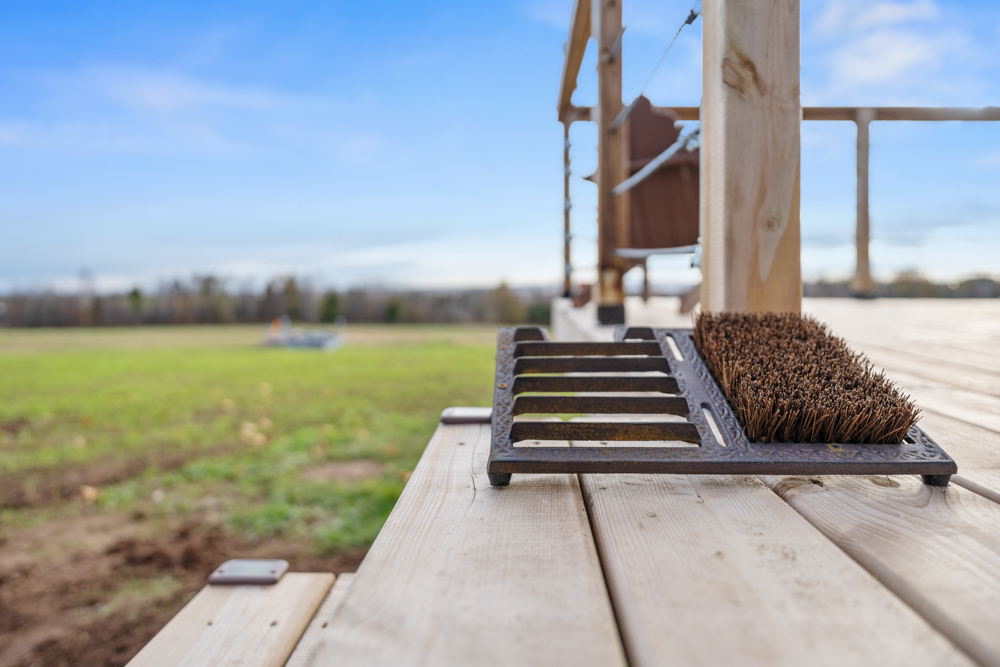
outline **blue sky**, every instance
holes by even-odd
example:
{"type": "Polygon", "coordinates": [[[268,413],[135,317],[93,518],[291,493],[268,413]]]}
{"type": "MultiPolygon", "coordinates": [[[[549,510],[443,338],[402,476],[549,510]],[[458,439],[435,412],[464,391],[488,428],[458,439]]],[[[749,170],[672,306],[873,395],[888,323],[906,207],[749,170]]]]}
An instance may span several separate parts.
{"type": "MultiPolygon", "coordinates": [[[[290,272],[325,286],[372,284],[434,287],[555,284],[561,277],[561,127],[556,121],[555,102],[571,0],[468,3],[289,1],[191,2],[0,2],[0,288],[74,288],[83,269],[104,289],[154,285],[165,279],[209,271],[241,283],[290,272]]],[[[968,0],[802,0],[802,98],[805,105],[1000,105],[1000,3],[968,0]]],[[[872,128],[871,200],[873,269],[882,276],[913,267],[942,279],[1000,270],[1000,123],[875,123],[872,128]]],[[[852,269],[854,209],[854,129],[849,123],[803,124],[803,268],[807,278],[844,276],[852,269]]],[[[625,0],[624,85],[626,102],[637,94],[691,3],[672,0],[625,0]]],[[[656,104],[698,105],[700,94],[700,20],[685,30],[645,91],[656,104]]],[[[592,281],[596,238],[594,185],[573,179],[576,278],[592,281]]],[[[592,124],[574,125],[574,172],[583,176],[594,168],[596,135],[592,124]]],[[[664,283],[697,279],[680,258],[655,258],[651,276],[664,283]]],[[[587,105],[595,100],[593,54],[588,52],[575,101],[587,105]]]]}

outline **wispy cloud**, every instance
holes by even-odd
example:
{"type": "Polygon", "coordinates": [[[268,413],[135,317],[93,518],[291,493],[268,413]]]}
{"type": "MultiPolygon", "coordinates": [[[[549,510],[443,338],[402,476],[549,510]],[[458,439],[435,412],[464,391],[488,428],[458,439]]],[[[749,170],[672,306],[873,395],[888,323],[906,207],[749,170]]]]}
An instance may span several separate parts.
{"type": "Polygon", "coordinates": [[[0,124],[0,145],[14,145],[18,143],[21,138],[21,131],[13,125],[0,124]]]}
{"type": "Polygon", "coordinates": [[[122,109],[163,116],[200,112],[213,109],[254,110],[273,109],[293,102],[290,96],[266,90],[235,86],[182,72],[165,69],[130,67],[111,64],[84,65],[72,70],[22,73],[15,77],[55,102],[78,107],[112,106],[122,109]]]}
{"type": "Polygon", "coordinates": [[[530,0],[519,5],[520,12],[533,20],[540,23],[567,31],[573,4],[573,0],[530,0]]]}
{"type": "Polygon", "coordinates": [[[137,152],[192,152],[221,155],[243,154],[260,141],[260,121],[302,115],[311,102],[268,89],[230,85],[179,71],[110,65],[89,65],[63,71],[19,72],[10,76],[10,82],[22,89],[32,111],[21,118],[0,118],[0,144],[15,145],[25,148],[47,150],[137,152]],[[249,124],[258,125],[257,135],[249,136],[241,129],[249,124]]]}
{"type": "Polygon", "coordinates": [[[933,35],[892,28],[881,28],[852,40],[832,53],[829,61],[834,91],[850,91],[858,88],[897,83],[909,84],[915,76],[925,76],[929,73],[938,74],[948,60],[961,57],[965,40],[962,36],[952,33],[933,35]]]}
{"type": "Polygon", "coordinates": [[[286,96],[266,91],[243,89],[202,80],[174,72],[103,67],[95,67],[81,70],[73,83],[87,88],[125,107],[155,114],[173,114],[195,112],[205,109],[217,108],[236,109],[265,109],[277,107],[289,101],[286,96]]]}
{"type": "Polygon", "coordinates": [[[847,30],[863,30],[867,28],[884,26],[916,21],[932,21],[938,18],[940,11],[933,0],[916,0],[912,2],[871,2],[864,0],[830,0],[820,18],[817,26],[820,31],[828,33],[841,33],[847,30]]]}
{"type": "MultiPolygon", "coordinates": [[[[975,165],[982,167],[1000,167],[1000,151],[995,151],[997,152],[987,153],[976,160],[975,165]]],[[[2,131],[0,131],[0,136],[2,136],[2,131]]]]}
{"type": "Polygon", "coordinates": [[[844,104],[852,101],[868,104],[966,104],[980,97],[990,87],[989,78],[982,71],[989,60],[979,56],[987,50],[978,45],[973,34],[958,21],[942,21],[942,11],[934,0],[867,2],[863,0],[828,0],[822,12],[803,32],[804,62],[812,61],[820,65],[809,78],[804,78],[804,94],[809,103],[844,104]]]}

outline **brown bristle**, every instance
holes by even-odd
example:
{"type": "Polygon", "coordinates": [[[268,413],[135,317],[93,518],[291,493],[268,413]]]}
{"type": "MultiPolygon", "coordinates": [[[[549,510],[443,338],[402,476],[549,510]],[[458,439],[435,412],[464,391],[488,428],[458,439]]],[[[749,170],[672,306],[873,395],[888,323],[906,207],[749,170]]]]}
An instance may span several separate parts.
{"type": "Polygon", "coordinates": [[[871,363],[864,355],[851,351],[843,340],[830,334],[826,326],[811,318],[792,313],[745,314],[741,313],[702,313],[694,325],[694,341],[705,362],[744,426],[750,441],[853,443],[900,443],[920,415],[912,400],[882,374],[874,371],[871,363]]]}

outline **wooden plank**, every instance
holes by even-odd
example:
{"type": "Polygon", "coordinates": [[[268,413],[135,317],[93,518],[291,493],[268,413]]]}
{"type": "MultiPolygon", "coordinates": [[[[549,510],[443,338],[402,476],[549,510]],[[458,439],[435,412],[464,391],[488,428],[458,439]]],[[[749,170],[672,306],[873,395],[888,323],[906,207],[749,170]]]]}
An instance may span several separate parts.
{"type": "MultiPolygon", "coordinates": [[[[1000,107],[969,108],[927,107],[870,107],[876,113],[873,120],[918,121],[1000,121],[1000,107]]],[[[803,121],[854,121],[860,107],[802,107],[803,121]]],[[[700,112],[699,107],[665,107],[653,106],[654,110],[670,109],[679,114],[681,120],[699,120],[700,112]]]]}
{"type": "Polygon", "coordinates": [[[334,575],[327,573],[288,573],[274,586],[207,586],[185,607],[128,663],[130,667],[253,665],[257,667],[283,666],[333,583],[334,575]]]}
{"type": "Polygon", "coordinates": [[[337,576],[333,586],[296,646],[284,667],[306,667],[318,649],[323,629],[326,628],[339,608],[354,577],[354,573],[343,573],[337,576]]]}
{"type": "Polygon", "coordinates": [[[855,295],[869,296],[876,292],[877,287],[870,273],[869,254],[869,127],[875,113],[873,109],[858,109],[855,120],[857,133],[856,152],[856,261],[855,272],[851,282],[851,289],[855,295]]]}
{"type": "Polygon", "coordinates": [[[598,276],[597,302],[599,306],[616,308],[624,304],[623,269],[622,262],[613,254],[616,248],[629,246],[629,228],[627,214],[627,198],[617,196],[611,191],[629,176],[625,154],[627,147],[627,132],[611,130],[615,120],[622,110],[622,57],[613,57],[612,50],[622,31],[622,3],[615,0],[593,0],[591,27],[598,42],[598,101],[596,118],[598,129],[598,167],[596,171],[598,195],[598,276]]]}
{"type": "Polygon", "coordinates": [[[1000,623],[996,614],[1000,591],[1000,505],[956,485],[945,488],[925,486],[917,476],[870,477],[764,478],[767,484],[801,514],[977,662],[984,665],[1000,665],[1000,623]]]}
{"type": "MultiPolygon", "coordinates": [[[[1000,397],[1000,373],[947,362],[932,354],[925,354],[907,347],[890,347],[871,343],[855,344],[854,339],[849,337],[848,342],[852,348],[864,352],[873,363],[891,372],[900,371],[927,380],[931,380],[960,389],[993,396],[1000,397]]],[[[922,351],[927,348],[917,348],[922,351]]]]}
{"type": "Polygon", "coordinates": [[[703,76],[701,173],[702,305],[706,311],[797,311],[801,310],[800,232],[799,211],[800,177],[799,2],[795,0],[705,0],[703,15],[703,76]]]}
{"type": "Polygon", "coordinates": [[[955,388],[943,383],[894,370],[886,375],[912,395],[919,407],[926,412],[932,412],[950,417],[1000,433],[1000,398],[976,392],[955,388]]]}
{"type": "Polygon", "coordinates": [[[572,11],[568,38],[565,48],[565,57],[560,85],[558,107],[559,119],[567,128],[575,118],[572,96],[576,88],[578,75],[591,33],[591,0],[575,0],[572,11]]]}
{"type": "Polygon", "coordinates": [[[1000,374],[1000,336],[1000,304],[995,300],[905,299],[862,302],[846,299],[807,299],[805,310],[830,326],[834,332],[864,350],[869,346],[887,346],[923,360],[942,362],[972,370],[1000,374]],[[891,340],[883,334],[891,330],[891,340]]]}
{"type": "Polygon", "coordinates": [[[325,632],[314,665],[554,665],[624,665],[624,655],[578,483],[575,475],[514,475],[509,488],[490,487],[485,471],[491,431],[487,425],[439,426],[387,522],[362,563],[341,607],[325,632]]]}
{"type": "Polygon", "coordinates": [[[631,665],[821,664],[838,665],[931,664],[968,664],[949,642],[752,476],[581,475],[581,482],[629,660],[631,665]]]}

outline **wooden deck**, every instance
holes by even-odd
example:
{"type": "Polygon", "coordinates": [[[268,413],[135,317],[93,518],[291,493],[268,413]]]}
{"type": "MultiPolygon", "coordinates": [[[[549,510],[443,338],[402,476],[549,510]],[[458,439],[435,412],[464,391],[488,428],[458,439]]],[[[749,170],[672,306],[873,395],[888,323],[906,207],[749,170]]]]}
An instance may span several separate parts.
{"type": "MultiPolygon", "coordinates": [[[[348,587],[338,584],[287,664],[342,665],[663,665],[795,665],[1000,665],[1000,301],[890,301],[806,300],[804,309],[828,323],[914,395],[924,412],[923,426],[958,462],[959,474],[950,488],[925,487],[917,477],[794,477],[631,475],[515,475],[509,488],[490,488],[484,471],[491,433],[486,425],[439,426],[393,513],[348,587]]],[[[627,304],[631,324],[683,326],[691,320],[677,316],[674,300],[627,304]]],[[[556,310],[554,331],[595,339],[609,338],[611,330],[590,325],[580,314],[556,310]]],[[[291,632],[301,634],[305,624],[299,620],[291,632]]]]}

